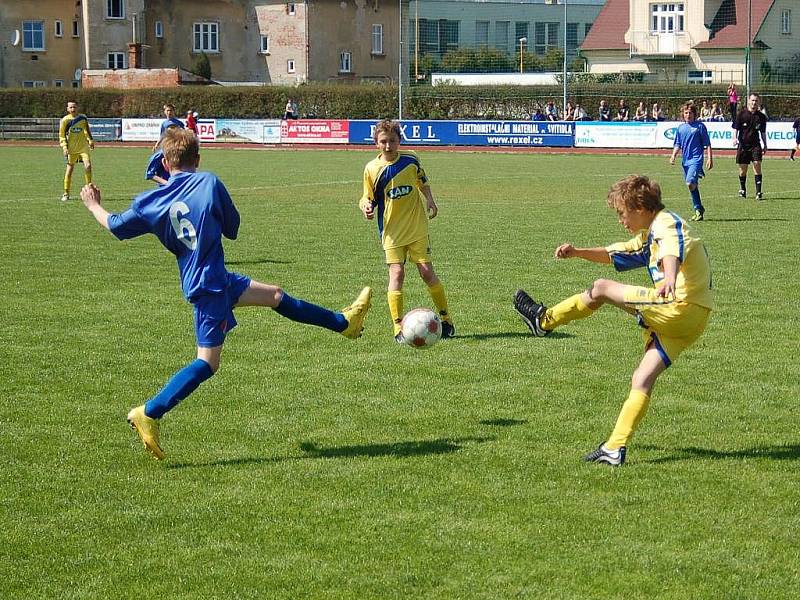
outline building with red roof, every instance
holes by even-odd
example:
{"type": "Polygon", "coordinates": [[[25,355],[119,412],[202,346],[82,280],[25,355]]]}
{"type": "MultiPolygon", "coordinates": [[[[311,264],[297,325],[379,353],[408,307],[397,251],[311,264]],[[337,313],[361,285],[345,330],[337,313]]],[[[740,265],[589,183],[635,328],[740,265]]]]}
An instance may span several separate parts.
{"type": "Polygon", "coordinates": [[[800,3],[796,0],[684,0],[680,2],[653,2],[649,0],[607,0],[580,48],[581,55],[586,59],[588,71],[597,74],[620,73],[642,73],[646,81],[685,83],[754,83],[767,64],[773,69],[800,52],[800,23],[794,25],[793,18],[800,18],[800,3]],[[747,78],[748,63],[750,74],[747,78]]]}

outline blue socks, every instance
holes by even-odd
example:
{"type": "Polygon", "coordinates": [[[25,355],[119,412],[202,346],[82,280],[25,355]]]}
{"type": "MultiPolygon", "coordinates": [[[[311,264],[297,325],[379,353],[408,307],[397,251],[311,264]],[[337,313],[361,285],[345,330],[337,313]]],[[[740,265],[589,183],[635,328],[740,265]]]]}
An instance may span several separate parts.
{"type": "Polygon", "coordinates": [[[341,332],[345,330],[348,324],[342,313],[338,313],[311,303],[293,297],[284,291],[280,304],[273,309],[279,314],[289,319],[297,322],[319,326],[337,332],[341,332]]]}
{"type": "Polygon", "coordinates": [[[212,376],[213,372],[209,364],[201,359],[196,359],[177,372],[158,393],[145,404],[145,415],[151,418],[159,419],[195,390],[200,384],[212,376]]]}
{"type": "Polygon", "coordinates": [[[699,187],[694,188],[696,189],[690,191],[692,201],[694,210],[700,211],[701,213],[705,211],[702,205],[699,191],[699,187]]]}

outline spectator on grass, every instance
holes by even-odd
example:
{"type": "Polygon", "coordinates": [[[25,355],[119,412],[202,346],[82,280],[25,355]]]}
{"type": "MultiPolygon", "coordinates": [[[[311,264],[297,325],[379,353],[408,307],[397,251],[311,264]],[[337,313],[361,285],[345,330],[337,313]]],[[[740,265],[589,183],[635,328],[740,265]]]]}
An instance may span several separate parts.
{"type": "Polygon", "coordinates": [[[651,116],[651,121],[665,121],[666,117],[660,106],[659,102],[655,102],[652,107],[651,116]]]}
{"type": "Polygon", "coordinates": [[[598,111],[598,121],[610,121],[611,119],[610,108],[606,100],[601,100],[600,105],[598,111]]]}
{"type": "Polygon", "coordinates": [[[555,103],[551,100],[547,102],[545,109],[545,116],[547,121],[558,121],[559,119],[558,111],[554,104],[555,103]]]}
{"type": "Polygon", "coordinates": [[[574,121],[586,121],[590,120],[590,118],[585,110],[581,105],[576,103],[575,108],[574,114],[575,116],[574,121]]]}
{"type": "Polygon", "coordinates": [[[646,107],[644,101],[642,101],[638,104],[633,120],[638,122],[642,122],[646,121],[648,116],[648,112],[646,107]]]}
{"type": "Polygon", "coordinates": [[[722,110],[717,101],[711,103],[712,105],[710,111],[711,114],[710,119],[712,121],[721,121],[725,120],[722,110]]]}
{"type": "Polygon", "coordinates": [[[738,99],[738,92],[735,85],[732,81],[728,86],[727,93],[731,122],[735,121],[737,115],[738,99]]]}
{"type": "Polygon", "coordinates": [[[546,121],[546,118],[541,109],[542,108],[536,107],[532,116],[532,120],[535,121],[546,121]]]}
{"type": "Polygon", "coordinates": [[[198,113],[192,110],[188,110],[186,117],[186,128],[190,130],[197,136],[199,136],[199,132],[197,122],[198,113]]]}
{"type": "Polygon", "coordinates": [[[298,119],[298,113],[297,104],[290,97],[287,101],[285,108],[285,112],[283,118],[285,120],[294,119],[298,119]]]}
{"type": "Polygon", "coordinates": [[[711,109],[708,105],[707,101],[703,99],[699,112],[699,121],[711,121],[711,109]]]}
{"type": "Polygon", "coordinates": [[[622,122],[630,120],[629,111],[624,99],[620,99],[618,106],[617,113],[613,120],[622,122]]]}

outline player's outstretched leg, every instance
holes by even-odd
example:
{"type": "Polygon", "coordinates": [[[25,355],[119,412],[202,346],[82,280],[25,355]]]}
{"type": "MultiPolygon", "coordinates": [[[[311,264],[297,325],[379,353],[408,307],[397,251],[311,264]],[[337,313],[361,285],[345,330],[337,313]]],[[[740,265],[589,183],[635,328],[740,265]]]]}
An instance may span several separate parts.
{"type": "Polygon", "coordinates": [[[533,300],[524,290],[518,289],[514,295],[513,306],[529,329],[532,335],[539,337],[544,337],[551,332],[543,328],[541,324],[541,319],[547,310],[546,306],[533,300]]]}
{"type": "Polygon", "coordinates": [[[352,304],[344,309],[342,313],[347,322],[347,327],[340,332],[346,337],[351,339],[355,339],[361,336],[364,328],[364,321],[371,306],[371,301],[373,293],[371,287],[364,287],[358,296],[352,304]]]}
{"type": "Polygon", "coordinates": [[[131,409],[127,416],[127,420],[130,426],[136,431],[144,445],[146,450],[152,454],[158,460],[162,460],[166,457],[160,445],[160,432],[158,420],[146,416],[144,410],[146,406],[142,405],[135,408],[131,409]]]}

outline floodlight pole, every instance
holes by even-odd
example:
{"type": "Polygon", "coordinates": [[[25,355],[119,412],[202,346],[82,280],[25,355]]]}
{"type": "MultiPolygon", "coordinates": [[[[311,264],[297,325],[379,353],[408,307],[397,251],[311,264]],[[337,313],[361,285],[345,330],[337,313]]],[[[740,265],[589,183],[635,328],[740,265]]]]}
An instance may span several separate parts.
{"type": "Polygon", "coordinates": [[[567,98],[567,0],[562,0],[564,9],[563,12],[564,24],[563,28],[564,40],[563,67],[562,73],[563,95],[562,114],[564,114],[566,110],[567,98]]]}
{"type": "Polygon", "coordinates": [[[520,74],[523,74],[523,44],[527,43],[527,37],[522,37],[518,39],[520,46],[520,74]]]}
{"type": "Polygon", "coordinates": [[[402,34],[403,28],[403,19],[402,6],[403,0],[399,0],[399,23],[400,27],[399,32],[399,63],[398,96],[398,120],[402,120],[403,116],[403,38],[402,34]]]}
{"type": "Polygon", "coordinates": [[[747,45],[745,57],[746,73],[746,92],[748,98],[750,94],[751,78],[751,39],[752,31],[751,33],[752,21],[752,0],[748,0],[748,13],[747,36],[747,45]]]}

